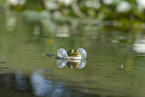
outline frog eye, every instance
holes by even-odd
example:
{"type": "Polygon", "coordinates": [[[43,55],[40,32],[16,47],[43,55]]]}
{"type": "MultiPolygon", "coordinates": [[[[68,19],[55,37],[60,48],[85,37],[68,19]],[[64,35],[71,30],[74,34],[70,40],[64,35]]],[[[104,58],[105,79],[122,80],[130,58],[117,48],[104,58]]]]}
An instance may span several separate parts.
{"type": "Polygon", "coordinates": [[[85,49],[81,48],[78,49],[80,53],[82,58],[87,58],[87,53],[85,49]]]}
{"type": "Polygon", "coordinates": [[[67,52],[65,49],[61,48],[57,51],[57,57],[60,58],[66,59],[68,57],[67,52]]]}
{"type": "Polygon", "coordinates": [[[66,66],[67,62],[66,60],[57,60],[57,62],[56,63],[59,68],[62,68],[66,66]]]}

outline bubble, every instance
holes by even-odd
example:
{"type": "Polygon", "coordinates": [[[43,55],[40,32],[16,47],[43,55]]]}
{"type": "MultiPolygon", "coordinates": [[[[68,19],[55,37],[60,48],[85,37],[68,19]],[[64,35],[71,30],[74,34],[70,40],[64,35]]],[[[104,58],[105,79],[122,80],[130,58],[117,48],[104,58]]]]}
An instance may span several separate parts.
{"type": "Polygon", "coordinates": [[[80,53],[82,58],[87,58],[87,53],[85,49],[81,48],[78,49],[80,53]]]}
{"type": "Polygon", "coordinates": [[[65,49],[61,48],[57,51],[57,54],[58,58],[62,58],[65,59],[68,57],[67,52],[65,49]]]}

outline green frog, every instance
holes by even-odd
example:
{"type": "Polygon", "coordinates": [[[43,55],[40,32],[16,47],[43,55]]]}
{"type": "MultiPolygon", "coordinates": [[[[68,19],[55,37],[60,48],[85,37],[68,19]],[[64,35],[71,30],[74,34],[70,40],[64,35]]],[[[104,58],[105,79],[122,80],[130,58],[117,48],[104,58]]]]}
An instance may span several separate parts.
{"type": "Polygon", "coordinates": [[[68,51],[64,50],[66,49],[61,48],[59,50],[58,48],[57,55],[51,53],[49,54],[45,54],[45,56],[53,57],[57,59],[57,62],[56,63],[59,68],[62,68],[66,65],[68,65],[69,68],[80,68],[78,69],[84,68],[86,64],[87,54],[86,50],[82,48],[80,48],[76,50],[72,49],[68,51]]]}
{"type": "Polygon", "coordinates": [[[71,60],[79,59],[83,59],[81,56],[80,52],[78,51],[80,50],[74,50],[72,49],[67,52],[68,56],[66,59],[71,60]]]}
{"type": "Polygon", "coordinates": [[[45,54],[50,57],[54,57],[58,59],[65,59],[69,61],[70,60],[77,60],[86,59],[87,57],[87,52],[84,50],[86,49],[80,48],[76,50],[74,50],[72,49],[67,52],[65,49],[61,48],[57,51],[57,55],[51,54],[45,54]]]}

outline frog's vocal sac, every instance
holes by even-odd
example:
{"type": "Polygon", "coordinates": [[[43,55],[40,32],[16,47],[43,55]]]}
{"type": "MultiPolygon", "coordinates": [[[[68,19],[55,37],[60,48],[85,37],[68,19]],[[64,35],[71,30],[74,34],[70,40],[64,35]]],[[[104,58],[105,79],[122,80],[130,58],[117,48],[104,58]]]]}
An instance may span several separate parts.
{"type": "Polygon", "coordinates": [[[85,49],[81,48],[80,48],[76,50],[74,50],[72,49],[67,52],[65,49],[61,48],[57,51],[57,57],[63,59],[71,60],[75,60],[79,59],[77,60],[82,59],[86,59],[87,57],[87,53],[85,49]]]}

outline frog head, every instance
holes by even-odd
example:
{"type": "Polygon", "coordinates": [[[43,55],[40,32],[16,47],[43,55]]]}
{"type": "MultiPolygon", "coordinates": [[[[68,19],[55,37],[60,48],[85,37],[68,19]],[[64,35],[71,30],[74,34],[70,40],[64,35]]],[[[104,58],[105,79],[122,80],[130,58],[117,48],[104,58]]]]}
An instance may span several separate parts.
{"type": "Polygon", "coordinates": [[[57,51],[57,57],[59,58],[66,59],[69,60],[67,59],[75,60],[84,59],[88,56],[87,55],[86,51],[82,48],[80,48],[76,50],[72,49],[67,52],[65,49],[61,48],[57,51]]]}
{"type": "Polygon", "coordinates": [[[68,54],[68,56],[75,56],[80,55],[80,54],[79,50],[74,50],[72,49],[67,52],[68,54]]]}

